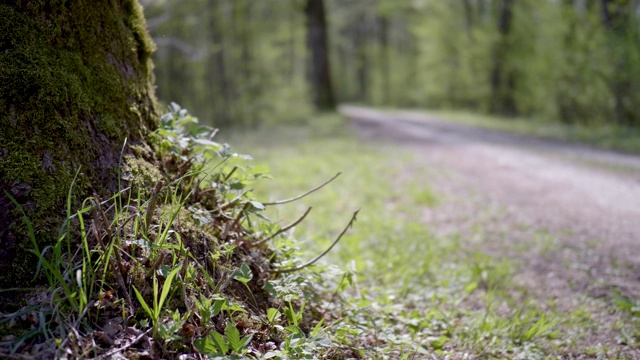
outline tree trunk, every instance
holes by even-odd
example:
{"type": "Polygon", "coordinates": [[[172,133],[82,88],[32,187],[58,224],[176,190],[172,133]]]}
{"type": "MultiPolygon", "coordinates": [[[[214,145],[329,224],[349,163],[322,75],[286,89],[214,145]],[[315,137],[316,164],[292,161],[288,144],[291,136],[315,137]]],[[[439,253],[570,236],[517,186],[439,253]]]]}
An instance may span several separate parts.
{"type": "Polygon", "coordinates": [[[379,35],[379,41],[381,48],[381,60],[382,82],[382,103],[386,105],[390,104],[390,93],[391,89],[390,78],[390,67],[389,22],[387,15],[378,16],[378,19],[380,28],[379,35]]]}
{"type": "Polygon", "coordinates": [[[335,108],[336,103],[333,91],[330,70],[327,27],[324,0],[307,0],[305,6],[305,10],[307,29],[307,45],[308,49],[310,69],[309,73],[310,83],[312,87],[314,104],[319,109],[325,110],[335,108]]]}
{"type": "Polygon", "coordinates": [[[104,197],[118,191],[121,151],[125,139],[146,153],[146,135],[156,127],[158,115],[152,83],[152,65],[150,58],[154,45],[147,33],[141,7],[136,0],[96,0],[48,1],[8,0],[0,6],[0,288],[24,286],[33,278],[36,258],[25,250],[31,248],[21,214],[5,196],[5,192],[15,198],[30,218],[41,249],[55,239],[57,230],[66,215],[65,199],[75,176],[73,203],[77,204],[87,196],[95,194],[104,197]]]}
{"type": "Polygon", "coordinates": [[[229,123],[230,104],[231,100],[229,96],[231,91],[229,78],[227,73],[226,52],[220,21],[222,14],[220,7],[219,0],[209,0],[208,5],[208,10],[210,11],[209,24],[208,23],[212,46],[209,56],[209,66],[208,73],[210,77],[209,84],[214,110],[214,123],[217,126],[225,125],[229,123]]]}
{"type": "Polygon", "coordinates": [[[514,97],[515,79],[513,71],[508,68],[507,59],[513,15],[512,0],[499,0],[500,4],[498,18],[498,30],[500,37],[494,51],[493,67],[491,75],[491,87],[492,91],[491,108],[491,112],[506,115],[516,115],[516,106],[514,97]]]}

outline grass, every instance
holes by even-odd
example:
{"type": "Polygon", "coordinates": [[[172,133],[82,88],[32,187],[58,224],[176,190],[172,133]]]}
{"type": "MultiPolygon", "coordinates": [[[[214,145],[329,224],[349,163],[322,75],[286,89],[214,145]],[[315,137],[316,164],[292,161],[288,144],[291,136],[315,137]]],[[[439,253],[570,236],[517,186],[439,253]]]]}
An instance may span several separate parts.
{"type": "Polygon", "coordinates": [[[165,178],[152,185],[135,188],[127,187],[105,200],[95,196],[85,200],[80,210],[71,209],[73,188],[68,191],[67,218],[60,230],[59,241],[53,246],[40,250],[28,218],[24,218],[40,265],[35,275],[45,278],[46,284],[36,289],[8,289],[1,292],[24,292],[27,305],[0,318],[0,357],[9,359],[35,356],[39,358],[98,358],[147,356],[170,359],[188,356],[202,358],[303,358],[310,354],[323,354],[330,350],[339,351],[340,339],[330,338],[322,318],[307,301],[317,292],[315,283],[303,274],[291,273],[288,265],[297,263],[296,252],[289,246],[266,247],[266,239],[275,238],[295,246],[294,239],[260,214],[268,205],[254,200],[246,188],[264,176],[264,170],[249,163],[249,157],[232,152],[228,145],[211,141],[215,130],[201,126],[185,110],[172,103],[171,112],[162,118],[162,126],[151,136],[158,162],[165,178]]]}
{"type": "MultiPolygon", "coordinates": [[[[324,304],[344,315],[335,319],[351,329],[351,340],[366,358],[422,358],[441,355],[451,358],[560,358],[568,355],[596,353],[614,359],[616,352],[605,345],[590,344],[578,330],[597,332],[598,322],[593,314],[608,314],[611,303],[594,301],[575,293],[575,311],[567,313],[550,300],[542,298],[519,283],[516,278],[519,271],[518,259],[505,254],[486,253],[485,247],[502,235],[508,241],[512,228],[497,234],[487,230],[485,220],[479,216],[472,235],[480,239],[471,244],[465,234],[435,236],[421,216],[425,210],[438,211],[438,207],[447,200],[429,185],[434,170],[422,168],[412,155],[395,146],[357,139],[339,117],[327,115],[301,127],[237,134],[232,141],[256,156],[258,162],[268,166],[274,179],[256,186],[254,192],[258,199],[286,198],[302,191],[311,183],[319,183],[341,171],[343,175],[323,189],[294,204],[273,209],[264,213],[275,221],[297,217],[312,205],[313,211],[294,231],[304,258],[309,257],[325,249],[354,209],[361,208],[354,231],[348,234],[314,271],[322,276],[326,286],[339,288],[345,272],[337,272],[338,280],[329,280],[334,265],[349,271],[349,289],[342,295],[343,305],[324,304]]],[[[545,230],[526,229],[528,237],[544,255],[549,252],[551,237],[545,230]]],[[[526,257],[528,249],[526,245],[508,247],[526,257]]]]}
{"type": "MultiPolygon", "coordinates": [[[[68,199],[68,221],[61,227],[59,243],[41,251],[33,241],[48,286],[39,289],[24,308],[0,319],[0,329],[14,332],[0,340],[0,357],[13,358],[29,355],[78,358],[140,355],[146,351],[157,357],[289,359],[340,358],[405,359],[429,358],[560,358],[577,354],[624,358],[619,349],[637,345],[640,317],[636,301],[620,295],[610,304],[576,294],[567,301],[573,304],[570,312],[518,282],[520,264],[518,255],[488,251],[490,243],[509,240],[516,231],[527,233],[545,255],[556,246],[552,233],[523,227],[491,230],[489,224],[502,209],[482,209],[470,225],[471,235],[462,231],[447,236],[435,235],[424,221],[424,213],[437,211],[451,200],[430,186],[435,170],[426,168],[410,153],[389,144],[357,140],[341,118],[331,114],[315,118],[306,125],[231,135],[231,143],[255,156],[255,164],[223,144],[211,141],[211,130],[203,127],[176,105],[152,140],[169,176],[152,190],[124,188],[109,199],[89,198],[80,210],[73,211],[68,199]],[[619,345],[591,344],[582,332],[597,333],[602,325],[613,318],[619,345]],[[308,190],[333,178],[338,171],[343,174],[314,193],[308,190]],[[608,311],[624,314],[620,317],[607,317],[608,311]],[[316,259],[336,244],[331,253],[316,259]]],[[[525,256],[528,246],[509,246],[509,251],[525,256]]]]}

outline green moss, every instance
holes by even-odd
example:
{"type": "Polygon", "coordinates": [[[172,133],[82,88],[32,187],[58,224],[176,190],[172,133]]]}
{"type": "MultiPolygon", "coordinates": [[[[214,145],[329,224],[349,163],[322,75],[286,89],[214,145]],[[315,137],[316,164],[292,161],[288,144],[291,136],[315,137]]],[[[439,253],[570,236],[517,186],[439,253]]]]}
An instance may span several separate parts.
{"type": "MultiPolygon", "coordinates": [[[[117,191],[117,173],[122,145],[126,137],[130,143],[143,143],[149,130],[156,127],[157,114],[152,85],[152,65],[149,59],[155,47],[146,31],[141,8],[137,1],[129,0],[119,5],[115,2],[86,0],[82,1],[19,1],[14,5],[0,5],[0,92],[0,195],[6,190],[20,201],[34,225],[37,237],[45,245],[51,241],[65,213],[65,199],[76,172],[81,171],[74,189],[76,203],[94,192],[104,196],[117,191]]],[[[10,217],[17,240],[0,250],[0,258],[9,259],[0,263],[0,274],[0,287],[23,284],[32,277],[32,258],[24,249],[29,247],[17,220],[15,209],[10,217]],[[26,264],[14,264],[11,260],[19,257],[26,264]]],[[[148,163],[141,173],[158,175],[148,163]]],[[[7,207],[0,209],[0,226],[7,216],[7,207]]],[[[0,236],[8,236],[6,232],[0,231],[0,236]]]]}
{"type": "Polygon", "coordinates": [[[130,174],[125,178],[130,179],[130,184],[134,194],[140,193],[141,196],[146,197],[159,181],[164,180],[164,177],[158,167],[139,157],[133,156],[126,156],[125,161],[127,166],[127,170],[130,174]]]}

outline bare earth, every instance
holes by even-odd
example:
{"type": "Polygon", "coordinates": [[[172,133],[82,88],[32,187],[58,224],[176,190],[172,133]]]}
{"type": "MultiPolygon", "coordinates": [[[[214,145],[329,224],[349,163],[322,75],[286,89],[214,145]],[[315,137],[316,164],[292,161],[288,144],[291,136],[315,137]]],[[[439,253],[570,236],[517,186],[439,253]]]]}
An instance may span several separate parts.
{"type": "MultiPolygon", "coordinates": [[[[353,121],[360,136],[370,140],[395,142],[400,146],[413,150],[425,167],[432,169],[433,176],[424,181],[447,200],[442,206],[424,213],[425,221],[440,234],[456,232],[477,236],[477,226],[480,221],[485,229],[481,242],[487,253],[502,257],[513,257],[520,265],[519,282],[542,298],[559,300],[558,307],[572,311],[571,300],[578,296],[606,300],[618,293],[633,299],[640,299],[640,177],[640,156],[597,150],[589,147],[509,134],[448,122],[415,112],[388,112],[344,105],[340,111],[353,121]]],[[[613,332],[600,329],[587,336],[586,341],[616,347],[613,332]]],[[[622,353],[633,358],[640,355],[627,347],[622,353]]],[[[603,322],[614,322],[617,318],[612,315],[603,322]]]]}

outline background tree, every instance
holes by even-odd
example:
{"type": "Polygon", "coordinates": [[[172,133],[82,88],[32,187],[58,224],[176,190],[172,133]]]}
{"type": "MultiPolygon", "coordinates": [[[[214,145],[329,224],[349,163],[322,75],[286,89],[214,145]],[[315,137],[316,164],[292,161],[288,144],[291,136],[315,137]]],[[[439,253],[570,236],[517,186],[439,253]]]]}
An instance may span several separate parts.
{"type": "Polygon", "coordinates": [[[306,17],[307,31],[307,42],[309,61],[309,69],[310,83],[312,87],[313,97],[313,101],[316,107],[320,109],[333,109],[336,105],[333,89],[330,68],[327,24],[324,0],[307,0],[304,9],[306,17]]]}
{"type": "Polygon", "coordinates": [[[640,126],[640,0],[451,0],[322,0],[265,1],[235,0],[146,0],[148,17],[159,46],[156,58],[159,96],[164,99],[178,101],[217,126],[253,126],[306,119],[319,100],[318,95],[330,83],[335,102],[356,102],[369,105],[459,109],[575,124],[629,126],[640,126]],[[328,40],[326,47],[312,35],[310,24],[326,29],[328,40]],[[313,68],[311,60],[317,60],[315,77],[310,77],[313,68]],[[330,75],[321,65],[333,64],[330,75]],[[323,12],[325,21],[318,20],[323,12]]]}
{"type": "MultiPolygon", "coordinates": [[[[6,197],[5,192],[17,199],[35,226],[36,237],[45,245],[57,236],[55,231],[65,216],[65,199],[76,174],[73,197],[74,204],[92,194],[105,196],[118,190],[119,161],[125,138],[130,144],[124,155],[134,155],[130,149],[135,148],[138,156],[148,154],[145,137],[156,125],[158,114],[152,84],[152,67],[150,59],[154,46],[147,33],[141,7],[134,0],[114,1],[75,0],[69,2],[13,1],[0,3],[0,155],[0,288],[23,286],[32,278],[36,259],[25,250],[33,246],[27,242],[20,214],[6,197]]],[[[153,167],[141,158],[139,165],[153,167]]]]}

